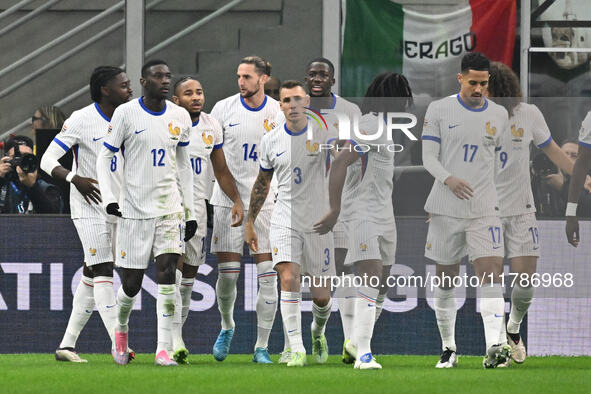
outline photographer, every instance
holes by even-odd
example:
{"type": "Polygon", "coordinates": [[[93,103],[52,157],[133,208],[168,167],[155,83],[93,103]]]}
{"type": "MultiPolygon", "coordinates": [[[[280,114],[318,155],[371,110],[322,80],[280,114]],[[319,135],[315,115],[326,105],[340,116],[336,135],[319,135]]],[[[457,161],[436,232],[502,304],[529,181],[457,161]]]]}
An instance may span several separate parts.
{"type": "Polygon", "coordinates": [[[57,187],[44,181],[38,177],[38,159],[33,153],[33,141],[27,136],[14,136],[5,142],[4,150],[7,156],[0,158],[0,213],[61,213],[63,206],[62,195],[57,187]]]}

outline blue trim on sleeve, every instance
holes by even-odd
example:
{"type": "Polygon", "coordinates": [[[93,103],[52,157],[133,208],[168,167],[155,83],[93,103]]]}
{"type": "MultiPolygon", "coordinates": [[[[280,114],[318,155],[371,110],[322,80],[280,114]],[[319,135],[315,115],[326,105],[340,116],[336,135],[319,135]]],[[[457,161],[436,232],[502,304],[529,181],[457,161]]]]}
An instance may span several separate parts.
{"type": "Polygon", "coordinates": [[[115,152],[115,153],[119,151],[119,148],[117,148],[111,145],[106,142],[103,142],[103,145],[107,148],[113,152],[115,152]]]}
{"type": "Polygon", "coordinates": [[[215,145],[214,145],[212,150],[216,150],[222,148],[223,146],[223,141],[222,143],[215,145]]]}
{"type": "Polygon", "coordinates": [[[65,150],[65,152],[67,152],[71,149],[66,144],[61,141],[56,137],[54,137],[53,141],[57,143],[61,148],[65,150]]]}
{"type": "Polygon", "coordinates": [[[165,113],[167,108],[166,104],[166,100],[164,109],[158,112],[152,111],[146,107],[143,101],[143,96],[138,100],[141,107],[148,113],[155,116],[159,116],[165,113]]]}
{"type": "Polygon", "coordinates": [[[94,104],[94,105],[96,109],[100,116],[108,122],[112,121],[111,120],[111,119],[106,116],[102,111],[100,108],[100,107],[96,101],[94,104]]]}
{"type": "Polygon", "coordinates": [[[240,97],[240,100],[242,104],[247,110],[255,112],[260,110],[263,109],[267,102],[267,97],[265,94],[265,97],[262,103],[262,104],[255,108],[253,108],[249,106],[245,103],[244,99],[241,95],[240,97]]]}
{"type": "Polygon", "coordinates": [[[190,141],[185,141],[187,142],[180,142],[179,141],[178,146],[184,147],[189,145],[190,143],[190,141]]]}
{"type": "Polygon", "coordinates": [[[552,141],[552,136],[550,136],[546,141],[539,145],[538,144],[538,148],[542,149],[543,148],[549,145],[552,141]]]}
{"type": "Polygon", "coordinates": [[[471,107],[465,103],[464,103],[460,97],[460,96],[459,92],[456,96],[459,103],[466,109],[473,112],[481,112],[487,109],[488,105],[488,100],[485,98],[484,97],[485,102],[483,106],[480,108],[475,108],[471,107]]]}
{"type": "Polygon", "coordinates": [[[439,143],[441,143],[441,139],[438,137],[434,136],[430,136],[426,135],[421,137],[422,140],[428,140],[433,141],[439,143]]]}
{"type": "Polygon", "coordinates": [[[580,141],[578,141],[578,144],[584,147],[591,149],[591,144],[580,141]]]}
{"type": "Polygon", "coordinates": [[[288,134],[292,136],[298,136],[306,132],[307,130],[308,125],[306,123],[306,127],[300,131],[296,132],[294,132],[288,129],[286,123],[284,123],[284,129],[287,133],[288,134]]]}
{"type": "Polygon", "coordinates": [[[274,169],[272,168],[268,169],[261,166],[260,165],[260,169],[263,171],[270,171],[274,169]]]}

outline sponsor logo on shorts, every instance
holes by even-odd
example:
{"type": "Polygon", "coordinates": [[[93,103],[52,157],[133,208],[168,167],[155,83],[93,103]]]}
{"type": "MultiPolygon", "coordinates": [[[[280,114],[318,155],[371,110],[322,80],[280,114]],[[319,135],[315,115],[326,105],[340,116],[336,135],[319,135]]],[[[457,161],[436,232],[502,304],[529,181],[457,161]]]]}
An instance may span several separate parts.
{"type": "Polygon", "coordinates": [[[95,256],[96,255],[96,251],[98,251],[94,248],[90,248],[89,251],[91,256],[95,256]]]}
{"type": "Polygon", "coordinates": [[[218,236],[214,236],[214,244],[217,244],[218,242],[218,236]]]}
{"type": "Polygon", "coordinates": [[[278,251],[278,248],[274,247],[273,250],[274,255],[277,255],[278,251]]]}
{"type": "Polygon", "coordinates": [[[433,245],[429,242],[427,242],[425,246],[426,249],[430,250],[432,246],[433,245]]]}

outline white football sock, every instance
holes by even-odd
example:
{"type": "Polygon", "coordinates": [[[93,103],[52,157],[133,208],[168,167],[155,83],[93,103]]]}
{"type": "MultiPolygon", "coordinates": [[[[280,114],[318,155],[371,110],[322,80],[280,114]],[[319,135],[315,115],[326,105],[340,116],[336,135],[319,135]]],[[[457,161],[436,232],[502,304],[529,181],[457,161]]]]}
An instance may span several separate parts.
{"type": "Polygon", "coordinates": [[[128,324],[130,315],[137,296],[130,297],[125,293],[122,286],[118,289],[117,296],[117,316],[118,322],[116,326],[116,331],[121,332],[128,333],[128,324]]]}
{"type": "Polygon", "coordinates": [[[375,322],[375,313],[376,299],[379,293],[379,289],[365,286],[360,286],[357,291],[357,296],[355,300],[355,313],[354,330],[355,338],[354,342],[357,347],[357,358],[371,352],[371,341],[373,334],[373,330],[375,322]]]}
{"type": "MultiPolygon", "coordinates": [[[[504,322],[504,310],[505,302],[503,297],[501,284],[495,283],[491,284],[483,284],[480,290],[480,311],[484,326],[486,345],[486,351],[492,346],[499,343],[499,338],[502,326],[504,322]]],[[[506,339],[502,342],[506,343],[506,339]]]]}
{"type": "Polygon", "coordinates": [[[524,288],[516,284],[513,288],[511,295],[511,309],[509,319],[507,326],[507,331],[512,334],[519,334],[520,325],[532,302],[534,291],[534,286],[524,288]]]}
{"type": "Polygon", "coordinates": [[[75,348],[78,337],[84,327],[92,314],[95,305],[93,287],[93,279],[85,276],[82,276],[73,297],[73,301],[72,310],[64,336],[59,346],[60,348],[67,347],[75,348]]]}
{"type": "Polygon", "coordinates": [[[182,278],[181,282],[180,291],[182,302],[182,307],[181,316],[183,326],[187,319],[190,308],[191,299],[195,278],[182,278]]]}
{"type": "Polygon", "coordinates": [[[385,294],[380,294],[377,296],[376,303],[376,307],[375,322],[377,322],[381,314],[383,309],[383,305],[385,300],[386,294],[384,293],[385,294]]]}
{"type": "Polygon", "coordinates": [[[318,337],[324,334],[325,330],[326,324],[331,314],[332,302],[331,298],[326,306],[320,307],[313,301],[312,309],[313,319],[311,327],[311,333],[313,337],[318,337]]]}
{"type": "Polygon", "coordinates": [[[290,348],[290,346],[288,334],[285,326],[282,321],[282,325],[284,337],[284,346],[283,351],[285,351],[290,348]]]}
{"type": "Polygon", "coordinates": [[[339,309],[342,325],[344,337],[345,340],[353,338],[353,326],[355,305],[355,301],[357,290],[352,284],[353,274],[349,274],[344,276],[344,277],[341,295],[339,299],[339,309]]]}
{"type": "Polygon", "coordinates": [[[175,309],[176,298],[175,285],[173,284],[158,284],[157,307],[156,306],[157,316],[157,347],[156,354],[163,350],[168,350],[172,344],[172,340],[171,333],[173,324],[175,309]]]}
{"type": "Polygon", "coordinates": [[[94,277],[94,297],[96,305],[104,325],[112,342],[112,347],[115,348],[114,332],[117,321],[117,303],[113,287],[113,278],[105,276],[94,277]]]}
{"type": "Polygon", "coordinates": [[[175,351],[181,348],[185,347],[182,337],[182,301],[180,291],[180,283],[182,279],[182,272],[178,269],[176,269],[175,276],[175,306],[174,313],[171,336],[172,336],[172,350],[175,351]]]}
{"type": "Polygon", "coordinates": [[[257,274],[259,289],[257,296],[256,310],[257,316],[257,340],[254,348],[267,348],[270,334],[274,323],[277,307],[277,301],[278,297],[277,290],[277,273],[273,268],[273,261],[264,261],[257,264],[257,274]]]}
{"type": "Polygon", "coordinates": [[[300,296],[300,292],[293,292],[281,291],[281,297],[280,306],[283,323],[287,331],[287,333],[292,352],[305,352],[305,349],[303,345],[300,315],[301,315],[300,296]]]}
{"type": "Polygon", "coordinates": [[[434,290],[434,306],[438,327],[442,342],[442,350],[448,348],[451,350],[456,351],[455,335],[455,327],[457,310],[456,297],[456,292],[455,288],[447,289],[442,289],[437,286],[434,290]]]}
{"type": "Polygon", "coordinates": [[[240,271],[240,262],[227,262],[218,264],[218,278],[216,284],[216,296],[221,317],[221,323],[222,329],[227,330],[235,327],[233,316],[234,305],[237,293],[236,285],[240,271]]]}

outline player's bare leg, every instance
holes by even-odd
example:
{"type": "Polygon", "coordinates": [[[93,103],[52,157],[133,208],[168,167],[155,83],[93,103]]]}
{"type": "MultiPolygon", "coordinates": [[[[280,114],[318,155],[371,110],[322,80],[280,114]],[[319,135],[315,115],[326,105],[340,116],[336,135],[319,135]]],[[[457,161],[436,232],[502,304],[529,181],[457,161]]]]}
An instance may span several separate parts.
{"type": "Polygon", "coordinates": [[[487,352],[482,364],[486,368],[494,368],[498,366],[503,366],[509,360],[511,349],[507,343],[506,338],[500,338],[500,334],[503,329],[504,323],[504,310],[505,304],[501,279],[503,257],[490,257],[477,258],[473,263],[476,275],[480,278],[480,311],[484,326],[487,352]]]}
{"type": "Polygon", "coordinates": [[[289,262],[282,262],[274,266],[279,275],[281,286],[281,295],[280,304],[282,319],[284,325],[287,331],[288,337],[292,351],[292,359],[287,364],[287,366],[303,366],[307,364],[306,353],[303,343],[301,327],[301,301],[300,272],[300,265],[289,262]]]}
{"type": "Polygon", "coordinates": [[[519,257],[515,257],[511,259],[511,272],[520,274],[512,290],[511,297],[511,309],[509,319],[507,326],[507,339],[512,351],[511,358],[518,363],[523,363],[526,358],[526,349],[519,333],[520,329],[520,325],[532,302],[534,291],[531,281],[532,276],[536,271],[537,261],[537,257],[533,256],[523,256],[519,257]],[[523,282],[530,285],[526,287],[522,287],[519,278],[526,278],[523,282]]]}
{"type": "Polygon", "coordinates": [[[434,303],[436,318],[442,342],[442,355],[435,368],[451,368],[457,366],[457,359],[455,337],[455,325],[457,312],[456,295],[456,291],[453,285],[453,278],[459,275],[459,262],[451,264],[436,264],[436,274],[440,279],[440,286],[436,287],[434,291],[434,303]]]}
{"type": "Polygon", "coordinates": [[[256,309],[257,317],[257,339],[254,352],[253,362],[269,364],[267,363],[272,363],[268,353],[268,341],[274,323],[277,307],[278,294],[277,293],[277,273],[273,267],[272,257],[270,253],[254,254],[254,258],[257,268],[257,278],[259,287],[257,295],[256,309]]]}

